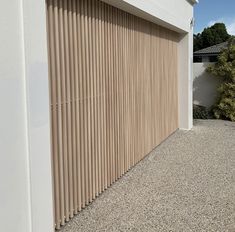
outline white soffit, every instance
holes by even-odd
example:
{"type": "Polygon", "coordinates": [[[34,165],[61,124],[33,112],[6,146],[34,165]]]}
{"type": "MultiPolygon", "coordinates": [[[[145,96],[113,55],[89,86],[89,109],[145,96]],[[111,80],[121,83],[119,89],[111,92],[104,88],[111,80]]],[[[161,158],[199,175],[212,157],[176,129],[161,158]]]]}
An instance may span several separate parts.
{"type": "MultiPolygon", "coordinates": [[[[169,29],[175,31],[179,33],[186,33],[190,31],[190,23],[191,19],[187,20],[180,18],[182,17],[177,17],[165,10],[159,7],[158,9],[152,7],[152,5],[146,1],[120,0],[101,0],[101,1],[125,11],[142,18],[152,22],[169,29]]],[[[189,4],[193,4],[193,2],[197,2],[197,0],[186,0],[189,4]]]]}

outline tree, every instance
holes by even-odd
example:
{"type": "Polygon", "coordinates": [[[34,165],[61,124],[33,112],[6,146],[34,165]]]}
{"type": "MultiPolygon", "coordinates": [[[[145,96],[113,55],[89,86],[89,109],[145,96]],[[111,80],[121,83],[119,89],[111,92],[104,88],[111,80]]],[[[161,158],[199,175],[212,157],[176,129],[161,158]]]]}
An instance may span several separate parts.
{"type": "Polygon", "coordinates": [[[233,36],[229,41],[228,46],[228,48],[226,49],[219,55],[217,63],[208,67],[207,71],[213,74],[221,79],[221,83],[218,89],[219,93],[218,102],[214,105],[213,110],[215,117],[219,119],[227,119],[233,121],[235,121],[235,40],[233,36]]]}
{"type": "Polygon", "coordinates": [[[194,44],[194,51],[196,51],[200,50],[203,46],[202,45],[201,35],[199,32],[198,34],[194,34],[193,36],[194,44]]]}
{"type": "Polygon", "coordinates": [[[194,51],[195,51],[208,47],[224,42],[225,42],[231,37],[228,33],[226,27],[224,23],[215,23],[213,26],[205,28],[202,33],[197,33],[199,34],[194,35],[194,51]]]}

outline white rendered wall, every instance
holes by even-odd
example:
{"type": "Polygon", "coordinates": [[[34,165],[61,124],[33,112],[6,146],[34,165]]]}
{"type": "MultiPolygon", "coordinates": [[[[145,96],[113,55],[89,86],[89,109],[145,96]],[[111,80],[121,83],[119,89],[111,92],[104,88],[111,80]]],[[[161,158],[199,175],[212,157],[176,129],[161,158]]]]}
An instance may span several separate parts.
{"type": "Polygon", "coordinates": [[[1,231],[11,232],[15,231],[26,232],[30,232],[30,207],[29,178],[28,157],[26,121],[25,83],[24,76],[23,41],[23,36],[21,20],[21,2],[18,0],[6,1],[1,3],[0,12],[1,35],[0,39],[0,99],[1,110],[0,117],[0,211],[1,231]],[[9,16],[14,14],[14,20],[9,16]]]}
{"type": "Polygon", "coordinates": [[[53,219],[51,168],[50,141],[49,110],[48,73],[46,30],[45,0],[12,0],[10,1],[2,1],[0,5],[0,23],[1,27],[0,46],[0,101],[1,105],[0,136],[0,211],[1,231],[8,232],[54,232],[53,219]]]}
{"type": "Polygon", "coordinates": [[[206,73],[206,68],[213,63],[194,63],[193,65],[194,69],[193,80],[193,102],[194,104],[203,106],[207,107],[211,107],[216,101],[218,94],[217,90],[219,82],[219,79],[212,75],[207,72],[206,73]]]}
{"type": "Polygon", "coordinates": [[[23,7],[24,40],[25,58],[25,78],[27,110],[28,143],[29,155],[31,203],[32,232],[40,232],[45,231],[49,232],[54,231],[53,209],[52,196],[53,198],[52,187],[51,154],[50,141],[50,113],[48,67],[47,41],[46,20],[46,9],[45,0],[23,0],[22,9],[23,7]]]}
{"type": "Polygon", "coordinates": [[[178,85],[179,105],[179,128],[182,129],[188,130],[192,128],[193,126],[193,69],[192,71],[193,63],[193,35],[192,28],[190,33],[184,34],[181,35],[181,39],[179,43],[178,54],[178,68],[179,66],[178,73],[178,85]]]}

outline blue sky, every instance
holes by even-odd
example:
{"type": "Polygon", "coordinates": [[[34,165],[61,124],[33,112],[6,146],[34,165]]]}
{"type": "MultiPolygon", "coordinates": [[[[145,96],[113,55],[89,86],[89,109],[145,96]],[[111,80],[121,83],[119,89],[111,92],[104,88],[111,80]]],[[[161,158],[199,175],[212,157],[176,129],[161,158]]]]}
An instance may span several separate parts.
{"type": "Polygon", "coordinates": [[[201,32],[204,28],[212,25],[217,22],[222,22],[226,24],[227,29],[229,33],[235,35],[235,0],[199,0],[199,2],[195,7],[194,12],[195,22],[194,33],[196,33],[201,32]]]}

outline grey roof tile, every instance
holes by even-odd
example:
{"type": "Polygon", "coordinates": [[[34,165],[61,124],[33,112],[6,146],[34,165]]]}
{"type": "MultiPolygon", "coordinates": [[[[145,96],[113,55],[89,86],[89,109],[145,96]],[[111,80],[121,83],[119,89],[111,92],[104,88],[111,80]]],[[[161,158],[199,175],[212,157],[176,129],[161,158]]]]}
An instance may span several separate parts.
{"type": "Polygon", "coordinates": [[[195,55],[204,54],[217,54],[221,52],[221,51],[227,47],[228,43],[229,42],[225,42],[215,45],[213,45],[213,46],[202,49],[195,52],[194,53],[195,55]]]}

